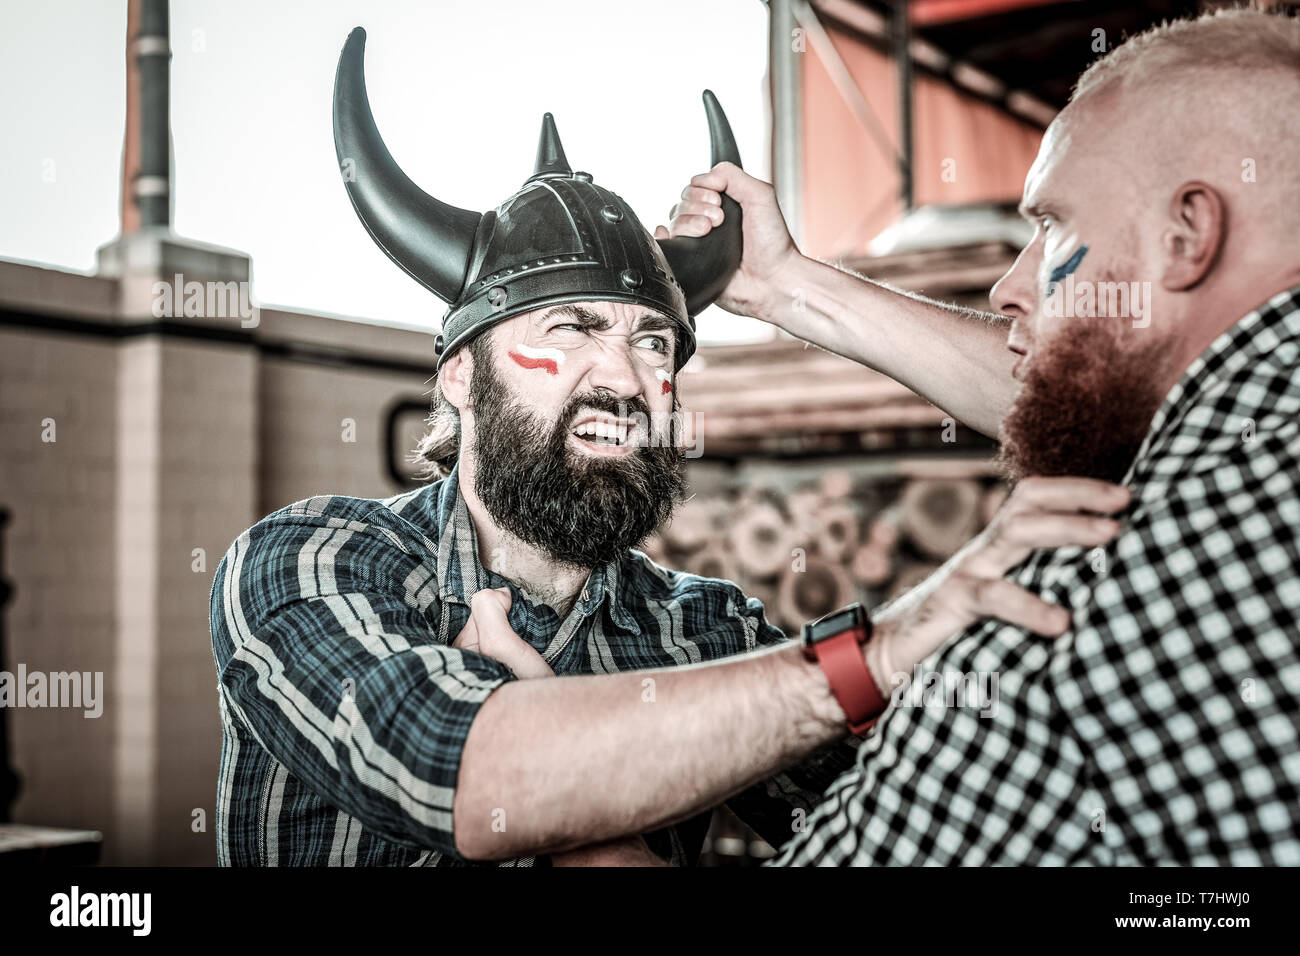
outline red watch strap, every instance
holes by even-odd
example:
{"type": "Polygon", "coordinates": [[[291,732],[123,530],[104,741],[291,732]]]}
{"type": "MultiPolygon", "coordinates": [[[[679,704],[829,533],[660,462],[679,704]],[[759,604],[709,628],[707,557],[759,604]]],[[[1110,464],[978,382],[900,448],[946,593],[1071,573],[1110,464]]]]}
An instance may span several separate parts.
{"type": "Polygon", "coordinates": [[[815,643],[812,649],[828,680],[832,693],[846,714],[850,730],[853,734],[862,734],[874,724],[876,719],[887,707],[864,659],[861,645],[866,636],[861,629],[854,629],[815,643]]]}

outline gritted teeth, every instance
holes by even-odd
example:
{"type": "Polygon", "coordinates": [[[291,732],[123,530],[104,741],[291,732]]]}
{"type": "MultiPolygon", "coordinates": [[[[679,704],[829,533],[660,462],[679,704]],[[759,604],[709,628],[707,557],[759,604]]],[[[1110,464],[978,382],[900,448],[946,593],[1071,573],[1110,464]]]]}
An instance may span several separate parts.
{"type": "Polygon", "coordinates": [[[605,443],[610,443],[622,445],[627,443],[630,428],[628,424],[589,419],[573,427],[570,432],[580,438],[593,438],[598,439],[605,443]]]}

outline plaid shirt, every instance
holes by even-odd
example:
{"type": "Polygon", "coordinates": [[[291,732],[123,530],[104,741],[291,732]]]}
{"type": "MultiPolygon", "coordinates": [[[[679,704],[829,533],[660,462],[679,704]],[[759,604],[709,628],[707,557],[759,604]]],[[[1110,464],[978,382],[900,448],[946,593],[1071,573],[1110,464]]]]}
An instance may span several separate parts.
{"type": "MultiPolygon", "coordinates": [[[[714,660],[787,640],[783,633],[765,621],[761,604],[729,582],[665,570],[636,550],[592,572],[574,606],[562,621],[549,606],[530,603],[515,587],[480,563],[473,526],[454,470],[449,478],[384,501],[329,495],[298,502],[264,518],[234,541],[215,573],[211,596],[211,624],[223,734],[217,810],[218,859],[221,865],[454,865],[460,863],[453,840],[453,799],[463,746],[474,717],[489,694],[514,675],[496,660],[449,646],[469,618],[469,601],[480,588],[511,587],[510,625],[561,674],[594,674],[685,665],[714,660]]],[[[858,739],[849,738],[727,801],[730,808],[775,846],[785,841],[835,777],[852,764],[858,739]]],[[[709,822],[709,813],[645,837],[653,850],[676,865],[695,863],[709,822]]],[[[505,865],[534,865],[528,858],[505,865]]]]}
{"type": "Polygon", "coordinates": [[[1277,295],[1217,339],[1188,369],[1161,405],[1125,481],[1135,492],[1124,530],[1103,552],[1072,548],[1037,551],[1013,575],[1020,584],[1072,610],[1073,628],[1055,643],[1030,637],[1021,629],[990,620],[968,628],[921,665],[924,671],[998,674],[998,704],[984,720],[973,706],[893,706],[862,745],[855,767],[836,781],[813,816],[772,864],[1300,864],[1300,453],[1300,288],[1277,295]]]}

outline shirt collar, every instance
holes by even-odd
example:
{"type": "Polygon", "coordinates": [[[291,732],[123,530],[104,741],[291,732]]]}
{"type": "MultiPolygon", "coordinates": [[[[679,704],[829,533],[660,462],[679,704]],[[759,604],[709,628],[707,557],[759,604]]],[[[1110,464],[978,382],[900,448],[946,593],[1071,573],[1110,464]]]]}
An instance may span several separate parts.
{"type": "Polygon", "coordinates": [[[1300,340],[1300,284],[1279,293],[1248,313],[1213,341],[1207,349],[1191,364],[1166,396],[1153,418],[1147,434],[1121,484],[1129,485],[1162,439],[1173,432],[1182,419],[1217,382],[1230,377],[1250,362],[1270,353],[1284,342],[1300,340]]]}
{"type": "Polygon", "coordinates": [[[438,529],[438,554],[437,571],[439,595],[442,600],[468,605],[478,591],[490,586],[488,574],[479,561],[476,537],[467,506],[459,487],[459,463],[457,462],[439,486],[437,511],[438,529]]]}

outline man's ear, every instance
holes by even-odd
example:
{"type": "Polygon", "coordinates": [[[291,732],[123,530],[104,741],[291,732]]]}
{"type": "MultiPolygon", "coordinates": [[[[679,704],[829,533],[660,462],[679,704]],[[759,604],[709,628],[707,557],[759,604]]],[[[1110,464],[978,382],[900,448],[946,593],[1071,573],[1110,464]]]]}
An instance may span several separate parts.
{"type": "Polygon", "coordinates": [[[1212,186],[1202,181],[1190,181],[1181,185],[1171,198],[1169,209],[1170,222],[1161,236],[1163,271],[1161,282],[1163,289],[1170,291],[1185,291],[1198,285],[1212,269],[1222,247],[1227,227],[1227,210],[1221,194],[1212,186]]]}
{"type": "Polygon", "coordinates": [[[443,364],[442,368],[438,373],[438,381],[443,395],[458,411],[463,411],[470,406],[470,383],[473,371],[473,360],[468,348],[461,348],[443,364]]]}

